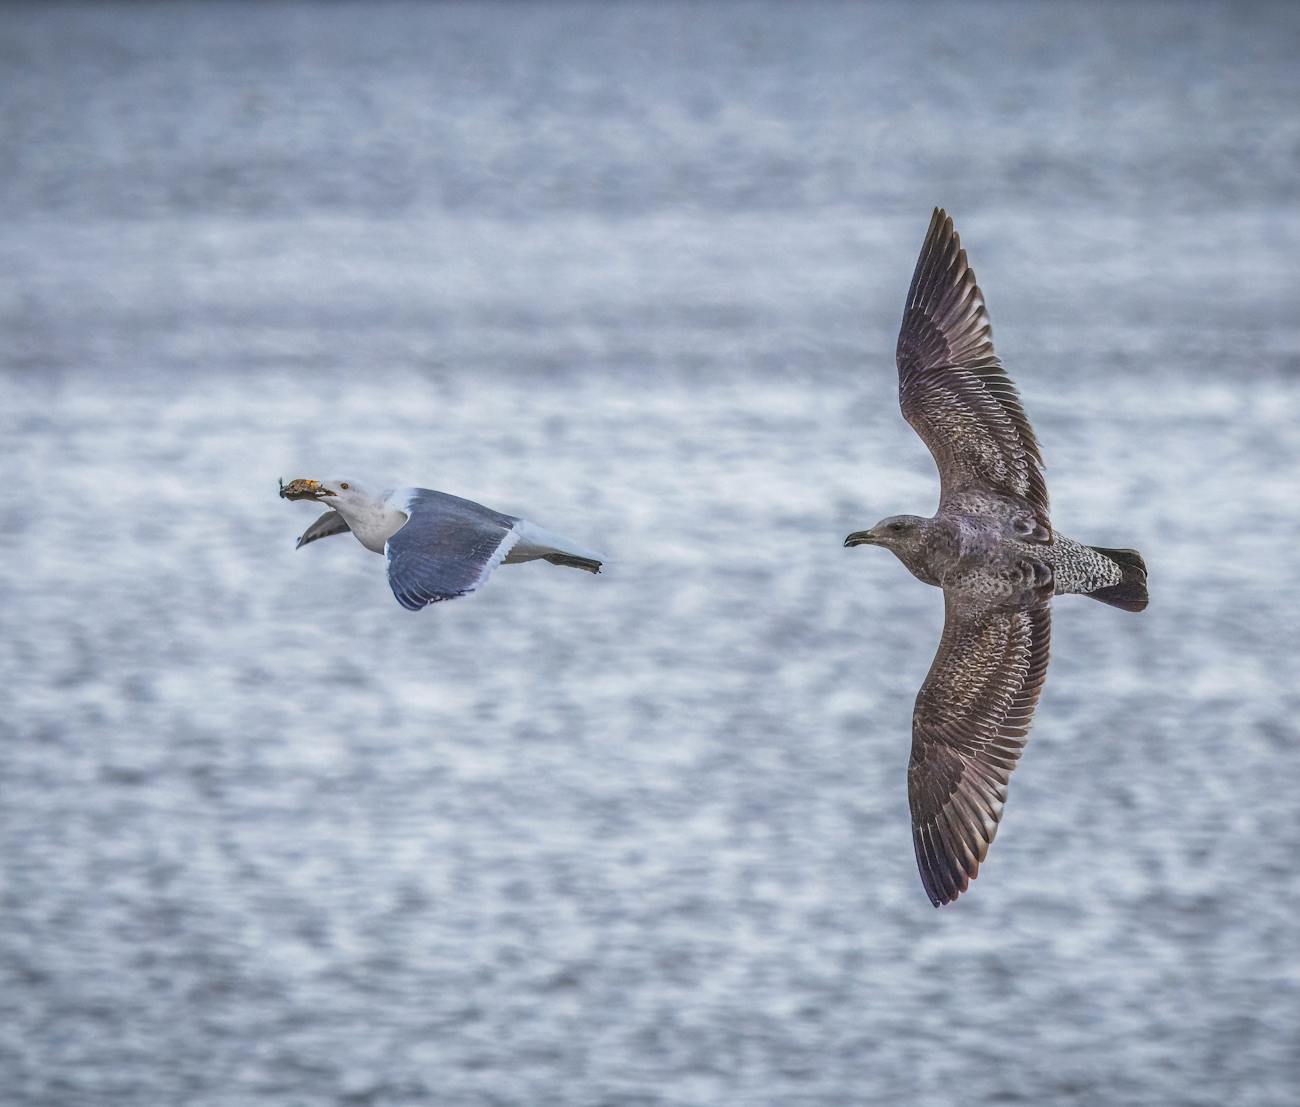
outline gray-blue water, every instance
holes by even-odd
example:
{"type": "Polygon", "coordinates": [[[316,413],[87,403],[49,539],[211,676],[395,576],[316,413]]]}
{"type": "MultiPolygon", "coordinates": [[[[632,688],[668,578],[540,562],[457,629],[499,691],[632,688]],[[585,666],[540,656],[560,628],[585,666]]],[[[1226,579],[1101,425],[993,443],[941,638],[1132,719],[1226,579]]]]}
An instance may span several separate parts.
{"type": "Polygon", "coordinates": [[[1300,438],[1300,8],[1237,5],[211,5],[6,6],[0,13],[0,1096],[6,1107],[626,1105],[1294,1104],[1300,1087],[1300,835],[1297,661],[1300,438]],[[936,913],[915,876],[904,789],[911,704],[938,640],[942,600],[881,551],[840,548],[847,532],[936,501],[932,463],[896,410],[892,343],[915,254],[934,203],[953,211],[987,295],[999,345],[1045,445],[1057,527],[1077,538],[1146,552],[1154,603],[1137,617],[1082,599],[1057,603],[1053,667],[998,841],[969,897],[936,913]],[[276,477],[351,475],[436,486],[536,520],[610,554],[600,578],[539,564],[502,569],[482,594],[411,616],[392,600],[380,561],[345,536],[293,551],[312,511],[275,498],[276,477]]]}

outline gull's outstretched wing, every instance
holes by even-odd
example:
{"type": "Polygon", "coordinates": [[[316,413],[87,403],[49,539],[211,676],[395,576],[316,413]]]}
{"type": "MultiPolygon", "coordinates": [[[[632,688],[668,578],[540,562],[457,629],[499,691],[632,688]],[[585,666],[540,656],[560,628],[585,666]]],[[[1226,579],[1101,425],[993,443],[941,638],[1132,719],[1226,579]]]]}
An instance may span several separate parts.
{"type": "Polygon", "coordinates": [[[389,582],[398,601],[409,610],[417,610],[429,604],[465,595],[480,588],[520,538],[514,529],[517,519],[464,499],[425,489],[410,489],[391,497],[390,502],[408,514],[408,520],[386,543],[389,582]]]}
{"type": "Polygon", "coordinates": [[[913,275],[897,347],[900,403],[904,415],[934,455],[941,478],[941,506],[958,507],[961,493],[993,492],[1021,502],[1033,513],[1033,538],[1050,542],[1050,513],[1039,448],[1015,388],[995,355],[984,299],[951,220],[942,209],[936,208],[913,275]]]}
{"type": "Polygon", "coordinates": [[[934,906],[950,902],[967,889],[995,836],[1006,797],[1009,778],[1022,751],[1048,665],[1050,637],[1050,607],[1043,601],[1019,606],[968,606],[965,600],[945,594],[946,619],[938,652],[915,703],[908,785],[915,852],[923,884],[934,906]]]}
{"type": "Polygon", "coordinates": [[[296,549],[322,538],[348,532],[350,528],[347,523],[337,511],[331,509],[323,514],[312,523],[297,540],[296,549]]]}

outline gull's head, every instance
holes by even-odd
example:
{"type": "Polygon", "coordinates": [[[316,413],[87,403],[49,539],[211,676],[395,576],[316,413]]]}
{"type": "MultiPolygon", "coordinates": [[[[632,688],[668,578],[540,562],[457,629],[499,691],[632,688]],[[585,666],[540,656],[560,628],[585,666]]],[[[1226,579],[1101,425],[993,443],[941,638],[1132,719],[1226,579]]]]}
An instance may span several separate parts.
{"type": "Polygon", "coordinates": [[[909,551],[925,540],[927,520],[911,515],[899,515],[885,518],[868,530],[851,533],[844,541],[845,548],[866,544],[882,546],[900,554],[909,551]]]}
{"type": "Polygon", "coordinates": [[[279,497],[291,500],[312,500],[321,502],[336,509],[369,500],[369,497],[356,481],[339,479],[321,481],[303,478],[298,478],[286,483],[280,482],[279,497]]]}

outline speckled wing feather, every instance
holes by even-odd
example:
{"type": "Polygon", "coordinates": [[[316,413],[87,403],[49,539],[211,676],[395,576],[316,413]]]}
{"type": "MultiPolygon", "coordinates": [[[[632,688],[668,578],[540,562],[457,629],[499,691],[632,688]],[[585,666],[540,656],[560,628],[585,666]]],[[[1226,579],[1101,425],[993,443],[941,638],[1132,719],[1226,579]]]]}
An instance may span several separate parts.
{"type": "Polygon", "coordinates": [[[409,516],[407,522],[389,538],[386,547],[389,583],[398,601],[409,610],[417,610],[430,604],[465,595],[480,588],[520,538],[514,527],[519,520],[467,500],[426,489],[410,489],[389,499],[409,516]]]}
{"type": "Polygon", "coordinates": [[[916,700],[908,784],[915,852],[923,884],[935,907],[954,900],[976,875],[997,830],[1006,797],[1009,778],[1022,751],[1047,668],[1050,642],[1050,607],[1043,601],[1020,606],[971,606],[961,598],[945,594],[946,620],[938,652],[916,700]]]}
{"type": "Polygon", "coordinates": [[[296,549],[325,537],[349,532],[349,525],[337,511],[331,509],[316,519],[304,532],[299,538],[296,544],[296,549]]]}
{"type": "Polygon", "coordinates": [[[941,507],[953,508],[963,493],[996,493],[1023,502],[1039,525],[1035,538],[1050,542],[1050,513],[1039,448],[1015,388],[994,353],[990,325],[983,298],[951,220],[942,209],[936,208],[913,275],[897,347],[900,401],[903,414],[933,454],[941,476],[941,507]]]}

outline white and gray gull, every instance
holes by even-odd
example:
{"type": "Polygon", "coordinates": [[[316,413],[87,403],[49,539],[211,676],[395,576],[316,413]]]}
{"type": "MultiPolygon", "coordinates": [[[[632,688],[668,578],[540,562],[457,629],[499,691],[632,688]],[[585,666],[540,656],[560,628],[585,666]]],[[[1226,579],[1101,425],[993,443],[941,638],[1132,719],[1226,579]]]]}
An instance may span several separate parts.
{"type": "Polygon", "coordinates": [[[282,499],[324,502],[330,507],[300,536],[297,547],[334,535],[351,532],[366,549],[386,556],[389,583],[398,601],[409,610],[472,593],[484,585],[497,565],[539,560],[599,573],[603,557],[527,521],[454,496],[423,488],[406,488],[370,494],[355,481],[296,479],[279,487],[282,499]]]}
{"type": "Polygon", "coordinates": [[[940,474],[940,503],[934,517],[894,516],[847,537],[845,546],[872,544],[889,548],[918,579],[944,590],[945,622],[937,654],[915,702],[908,783],[914,847],[923,885],[935,907],[955,900],[976,876],[999,825],[1011,774],[1022,752],[1049,661],[1050,602],[1055,595],[1084,594],[1127,611],[1140,611],[1147,606],[1146,567],[1137,550],[1090,547],[1053,532],[1039,447],[1016,390],[995,356],[984,300],[949,216],[936,208],[914,272],[896,351],[901,411],[932,453],[940,474]]]}

